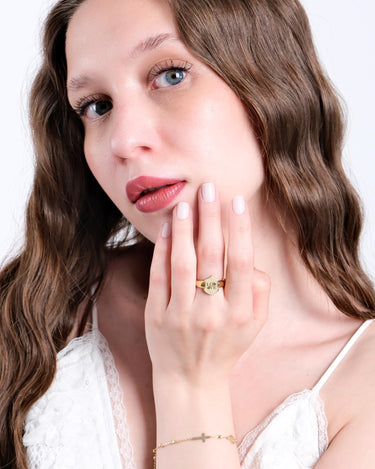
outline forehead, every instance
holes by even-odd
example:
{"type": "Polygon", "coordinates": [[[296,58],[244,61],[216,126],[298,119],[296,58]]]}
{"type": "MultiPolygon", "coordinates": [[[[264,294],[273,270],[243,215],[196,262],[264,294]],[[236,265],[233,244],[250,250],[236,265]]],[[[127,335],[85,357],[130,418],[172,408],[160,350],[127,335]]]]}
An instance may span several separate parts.
{"type": "Polygon", "coordinates": [[[66,38],[66,51],[68,67],[78,64],[82,65],[93,57],[104,56],[116,53],[121,49],[123,55],[131,55],[136,45],[141,43],[146,37],[150,37],[171,34],[177,36],[173,15],[166,1],[160,0],[85,0],[74,13],[69,23],[66,38]]]}

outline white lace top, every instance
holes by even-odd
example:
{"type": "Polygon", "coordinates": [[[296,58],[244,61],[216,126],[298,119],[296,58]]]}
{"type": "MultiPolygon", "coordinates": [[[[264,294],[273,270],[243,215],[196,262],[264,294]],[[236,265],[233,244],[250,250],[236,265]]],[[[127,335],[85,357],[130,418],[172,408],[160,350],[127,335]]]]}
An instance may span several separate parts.
{"type": "MultiPolygon", "coordinates": [[[[93,331],[73,340],[58,355],[58,363],[56,376],[48,391],[32,406],[25,421],[23,442],[27,453],[29,469],[136,469],[129,434],[123,397],[115,364],[105,339],[99,332],[95,313],[93,331]]],[[[319,394],[320,389],[371,321],[367,321],[357,331],[314,388],[291,395],[258,426],[246,435],[238,448],[242,469],[312,469],[328,445],[327,426],[323,402],[319,394]]]]}

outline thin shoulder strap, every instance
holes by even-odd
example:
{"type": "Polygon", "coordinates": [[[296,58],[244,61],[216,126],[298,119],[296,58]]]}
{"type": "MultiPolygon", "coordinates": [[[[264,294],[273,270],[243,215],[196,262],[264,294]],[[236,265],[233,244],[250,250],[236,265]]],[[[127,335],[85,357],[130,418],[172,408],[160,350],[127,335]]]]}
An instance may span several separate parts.
{"type": "Polygon", "coordinates": [[[323,386],[327,381],[336,369],[341,362],[346,356],[351,349],[363,333],[374,320],[375,319],[371,319],[364,322],[358,329],[344,347],[339,354],[326,371],[315,386],[314,386],[313,390],[319,392],[323,386]]]}
{"type": "Polygon", "coordinates": [[[92,330],[94,331],[98,331],[98,316],[96,302],[93,303],[92,312],[92,330]]]}

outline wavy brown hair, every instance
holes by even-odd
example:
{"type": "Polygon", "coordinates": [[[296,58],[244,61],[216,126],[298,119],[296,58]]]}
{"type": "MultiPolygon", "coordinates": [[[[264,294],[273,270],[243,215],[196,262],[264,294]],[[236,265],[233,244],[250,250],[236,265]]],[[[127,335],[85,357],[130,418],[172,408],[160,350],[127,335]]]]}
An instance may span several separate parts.
{"type": "MultiPolygon", "coordinates": [[[[239,96],[247,110],[262,147],[265,163],[267,193],[281,215],[281,224],[286,217],[294,222],[300,253],[307,267],[340,310],[349,317],[364,319],[374,317],[375,294],[370,281],[361,268],[358,256],[358,246],[361,227],[361,213],[357,195],[344,174],[341,163],[343,120],[340,104],[332,86],[324,74],[317,59],[306,14],[297,0],[160,0],[170,3],[181,39],[192,52],[215,71],[239,96]]],[[[56,368],[56,353],[64,347],[79,315],[81,323],[77,334],[82,334],[95,296],[94,285],[99,286],[104,274],[108,252],[118,247],[128,236],[128,223],[100,187],[88,169],[83,152],[84,131],[81,122],[68,104],[66,89],[65,33],[70,19],[83,0],[61,0],[52,10],[46,21],[43,48],[43,63],[33,85],[30,100],[30,116],[36,156],[35,179],[27,211],[25,247],[19,255],[3,269],[0,275],[0,467],[27,469],[22,440],[23,421],[30,406],[50,387],[56,368]],[[122,240],[109,246],[110,240],[119,232],[123,233],[122,240]]]]}

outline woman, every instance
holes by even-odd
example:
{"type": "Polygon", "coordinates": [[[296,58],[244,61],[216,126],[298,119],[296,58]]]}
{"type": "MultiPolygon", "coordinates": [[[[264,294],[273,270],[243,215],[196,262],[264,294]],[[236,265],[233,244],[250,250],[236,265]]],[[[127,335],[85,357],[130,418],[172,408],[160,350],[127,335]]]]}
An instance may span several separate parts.
{"type": "Polygon", "coordinates": [[[372,397],[375,375],[370,358],[375,351],[374,330],[375,293],[357,258],[361,221],[357,198],[341,167],[342,119],[338,101],[316,58],[305,12],[296,0],[253,1],[61,0],[47,19],[44,41],[45,60],[34,84],[30,102],[37,162],[35,178],[27,216],[27,236],[24,250],[1,274],[1,344],[2,350],[1,467],[34,468],[101,467],[116,468],[292,468],[373,467],[375,454],[371,440],[375,424],[372,397]]]}

